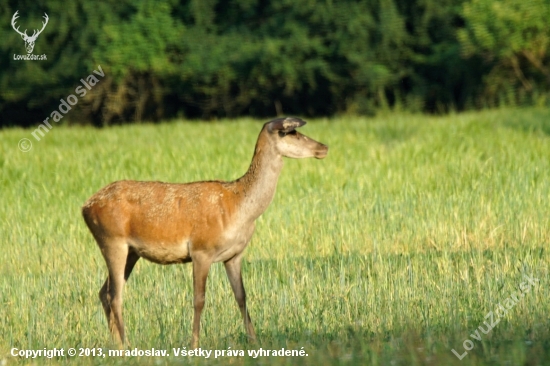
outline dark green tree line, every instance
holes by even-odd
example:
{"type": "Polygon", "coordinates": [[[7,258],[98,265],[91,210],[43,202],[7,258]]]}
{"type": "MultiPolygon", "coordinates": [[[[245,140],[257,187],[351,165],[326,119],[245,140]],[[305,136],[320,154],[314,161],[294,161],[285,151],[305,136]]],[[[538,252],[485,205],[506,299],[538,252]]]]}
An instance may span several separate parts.
{"type": "Polygon", "coordinates": [[[0,125],[34,125],[42,120],[99,64],[105,71],[105,77],[82,98],[71,113],[70,120],[101,125],[121,122],[179,117],[202,118],[288,114],[313,116],[343,113],[371,114],[380,109],[393,108],[434,113],[507,104],[548,104],[550,99],[550,3],[546,0],[388,0],[342,1],[285,0],[275,1],[243,0],[138,1],[113,0],[94,3],[77,0],[67,3],[23,0],[9,2],[0,12],[3,41],[0,45],[0,125]],[[21,30],[39,28],[45,11],[49,17],[49,23],[37,40],[34,53],[48,55],[45,61],[14,60],[14,54],[26,54],[23,41],[10,25],[15,10],[19,10],[21,30]]]}

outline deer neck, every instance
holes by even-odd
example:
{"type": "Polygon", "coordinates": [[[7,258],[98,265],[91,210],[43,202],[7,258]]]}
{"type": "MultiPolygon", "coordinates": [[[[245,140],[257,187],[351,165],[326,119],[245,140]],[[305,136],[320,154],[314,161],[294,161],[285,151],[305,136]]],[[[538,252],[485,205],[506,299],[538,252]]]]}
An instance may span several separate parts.
{"type": "Polygon", "coordinates": [[[274,196],[279,176],[283,166],[283,160],[281,155],[275,151],[275,149],[267,143],[263,143],[260,137],[256,146],[254,155],[248,171],[237,182],[241,196],[241,202],[240,206],[241,218],[250,222],[258,218],[267,208],[271,202],[274,196]]]}

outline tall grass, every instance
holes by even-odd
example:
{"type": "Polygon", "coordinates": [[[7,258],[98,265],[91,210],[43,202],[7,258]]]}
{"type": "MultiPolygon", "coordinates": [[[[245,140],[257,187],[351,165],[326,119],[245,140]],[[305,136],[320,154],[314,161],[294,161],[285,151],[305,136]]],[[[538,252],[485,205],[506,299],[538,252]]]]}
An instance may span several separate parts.
{"type": "MultiPolygon", "coordinates": [[[[250,311],[260,342],[256,345],[247,344],[239,312],[221,264],[213,265],[208,279],[206,308],[203,314],[201,348],[212,349],[305,348],[309,357],[223,358],[215,360],[171,358],[41,358],[30,362],[108,364],[220,363],[315,364],[545,364],[550,357],[548,268],[550,229],[550,111],[532,109],[491,111],[436,117],[392,114],[375,118],[340,118],[311,121],[301,132],[331,146],[326,160],[286,160],[274,202],[257,223],[257,230],[245,254],[244,277],[250,311]],[[480,342],[469,337],[485,321],[484,317],[524,282],[524,275],[532,275],[540,280],[480,342]],[[473,340],[474,347],[460,362],[450,349],[463,353],[465,339],[473,340]]],[[[13,129],[0,131],[0,353],[8,364],[28,361],[9,356],[11,348],[30,349],[110,346],[108,330],[97,294],[106,276],[105,264],[80,215],[80,206],[89,196],[112,180],[129,179],[180,182],[208,179],[234,180],[246,172],[261,123],[243,119],[218,123],[169,122],[97,129],[56,126],[40,141],[35,141],[29,130],[13,129]],[[35,144],[29,153],[20,152],[16,143],[25,136],[35,144]]],[[[141,260],[137,265],[125,291],[124,316],[132,349],[189,347],[192,316],[191,265],[160,266],[141,260]]]]}

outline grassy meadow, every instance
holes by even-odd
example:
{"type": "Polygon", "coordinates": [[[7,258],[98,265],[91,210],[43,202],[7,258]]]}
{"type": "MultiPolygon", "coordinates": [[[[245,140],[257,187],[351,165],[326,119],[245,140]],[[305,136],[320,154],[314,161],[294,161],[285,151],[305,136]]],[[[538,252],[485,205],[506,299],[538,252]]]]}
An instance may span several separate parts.
{"type": "Polygon", "coordinates": [[[80,207],[88,197],[113,180],[128,179],[179,182],[214,179],[231,180],[240,177],[247,170],[262,122],[250,119],[209,123],[175,121],[98,129],[57,125],[38,142],[31,135],[32,130],[12,129],[0,130],[0,364],[165,364],[444,365],[550,365],[550,306],[548,289],[550,224],[550,111],[541,109],[504,109],[439,117],[390,113],[373,118],[342,118],[311,120],[300,131],[330,146],[327,159],[286,160],[274,201],[257,223],[256,232],[245,254],[243,274],[251,316],[258,335],[258,344],[248,344],[239,312],[222,264],[213,264],[209,277],[201,333],[201,348],[210,350],[305,349],[308,357],[174,357],[172,348],[190,347],[192,312],[191,264],[162,266],[139,260],[125,290],[124,315],[131,349],[167,349],[172,357],[66,357],[27,359],[10,356],[11,349],[103,348],[105,353],[110,346],[108,327],[97,294],[106,276],[106,265],[81,216],[80,207]],[[506,299],[520,290],[526,274],[539,280],[510,307],[491,331],[471,336],[506,299]],[[20,138],[30,138],[33,149],[25,153],[17,149],[20,138]],[[464,345],[471,348],[460,360],[451,350],[464,355],[464,345]]]}

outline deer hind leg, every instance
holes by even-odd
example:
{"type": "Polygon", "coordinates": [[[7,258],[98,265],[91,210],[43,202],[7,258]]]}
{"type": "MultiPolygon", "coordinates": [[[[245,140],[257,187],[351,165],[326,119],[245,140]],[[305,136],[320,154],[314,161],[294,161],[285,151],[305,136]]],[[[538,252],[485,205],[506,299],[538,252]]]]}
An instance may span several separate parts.
{"type": "Polygon", "coordinates": [[[234,257],[224,263],[227,275],[234,293],[238,305],[242,315],[246,332],[249,339],[252,343],[256,341],[256,336],[246,304],[246,294],[242,280],[241,265],[242,253],[234,257]]]}
{"type": "Polygon", "coordinates": [[[124,324],[122,314],[123,292],[124,286],[139,257],[136,253],[130,250],[125,242],[119,241],[113,241],[113,242],[100,245],[101,250],[107,265],[109,274],[99,293],[99,295],[109,326],[111,334],[115,342],[122,348],[125,343],[125,337],[124,324]]]}

